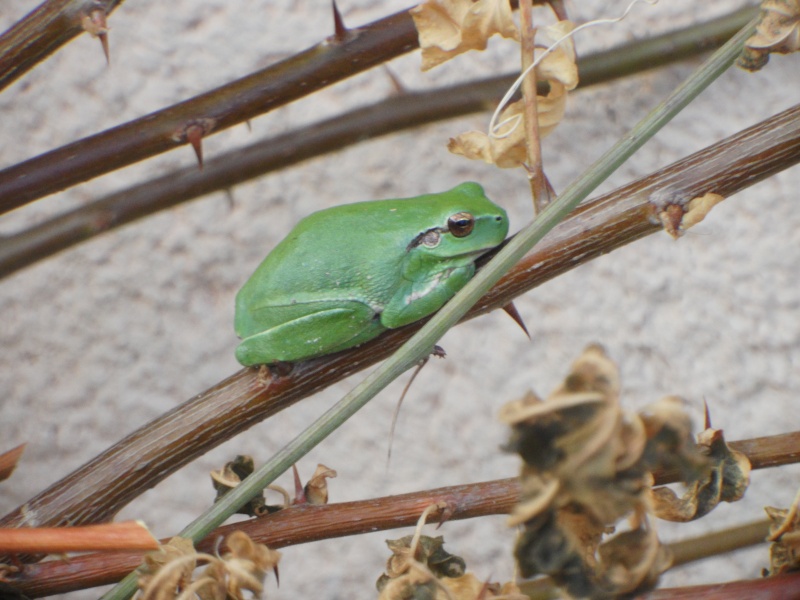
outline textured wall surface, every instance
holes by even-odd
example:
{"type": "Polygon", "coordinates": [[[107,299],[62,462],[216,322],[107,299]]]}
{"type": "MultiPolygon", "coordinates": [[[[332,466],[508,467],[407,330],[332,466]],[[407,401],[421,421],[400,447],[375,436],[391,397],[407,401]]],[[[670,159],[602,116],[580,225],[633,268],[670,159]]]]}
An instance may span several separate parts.
{"type": "MultiPolygon", "coordinates": [[[[662,232],[592,262],[520,298],[517,304],[534,338],[529,342],[506,316],[497,312],[456,328],[441,341],[449,356],[428,366],[411,389],[398,423],[391,466],[386,470],[387,432],[403,380],[389,388],[298,465],[306,477],[319,461],[339,471],[331,486],[331,499],[342,501],[515,475],[519,461],[499,450],[508,432],[494,418],[502,404],[532,388],[547,395],[588,342],[601,342],[621,367],[625,407],[637,408],[668,394],[682,395],[700,425],[704,399],[729,440],[800,430],[800,288],[797,284],[800,242],[796,204],[800,169],[794,168],[755,186],[717,206],[708,219],[677,242],[662,232]]],[[[270,248],[305,214],[337,203],[444,190],[465,179],[483,182],[489,196],[508,208],[514,230],[531,218],[527,181],[521,172],[501,171],[451,155],[444,149],[448,138],[464,130],[485,128],[489,115],[476,115],[370,141],[237,186],[229,197],[216,193],[94,239],[0,281],[0,451],[26,441],[28,448],[13,479],[0,486],[0,513],[10,510],[148,421],[236,371],[232,297],[270,248]]],[[[332,32],[328,0],[128,2],[111,16],[111,66],[107,69],[97,41],[83,35],[0,94],[0,168],[208,90],[310,46],[332,32]]],[[[608,191],[800,102],[796,57],[776,58],[759,74],[730,70],[602,187],[608,191]]],[[[673,89],[700,63],[691,61],[573,95],[563,124],[544,144],[546,173],[559,191],[673,89]]],[[[191,520],[214,498],[207,473],[240,452],[264,461],[361,379],[358,375],[258,425],[191,464],[125,508],[119,518],[143,518],[158,536],[170,536],[191,520]]],[[[369,598],[386,556],[383,539],[411,533],[404,529],[285,549],[279,590],[269,583],[268,598],[369,598]]],[[[205,140],[206,157],[393,94],[390,79],[378,68],[254,120],[205,140]]],[[[182,148],[51,196],[0,219],[0,233],[7,234],[113,191],[195,161],[189,147],[182,148]]],[[[680,0],[635,8],[627,21],[588,32],[577,42],[584,53],[719,15],[741,2],[680,0]]],[[[480,577],[511,578],[514,534],[501,516],[446,524],[446,542],[480,577]]],[[[659,528],[667,540],[761,518],[763,505],[787,506],[797,490],[798,468],[756,472],[743,503],[723,506],[694,526],[659,528]]],[[[410,88],[430,87],[515,69],[516,48],[496,40],[487,53],[466,55],[441,69],[420,74],[418,53],[391,62],[390,69],[410,88]]],[[[671,585],[757,576],[768,560],[765,547],[675,570],[664,579],[671,585]]],[[[339,4],[349,25],[364,24],[407,6],[402,1],[345,0],[339,4]]],[[[577,20],[619,15],[626,2],[571,5],[577,20]]],[[[32,1],[4,0],[0,24],[3,30],[36,5],[32,1]]],[[[68,595],[72,599],[97,597],[92,590],[68,595]]]]}

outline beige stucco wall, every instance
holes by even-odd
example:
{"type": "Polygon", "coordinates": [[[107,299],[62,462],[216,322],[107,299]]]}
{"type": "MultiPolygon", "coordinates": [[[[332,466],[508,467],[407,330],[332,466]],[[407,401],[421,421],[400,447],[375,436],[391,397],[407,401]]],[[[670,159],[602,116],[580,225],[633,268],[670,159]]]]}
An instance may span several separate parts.
{"type": "MultiPolygon", "coordinates": [[[[340,473],[331,485],[331,500],[342,501],[510,476],[517,472],[518,460],[499,451],[507,432],[494,418],[501,405],[532,387],[546,395],[587,343],[602,342],[621,366],[625,405],[635,409],[668,393],[685,396],[699,425],[704,399],[731,440],[800,430],[800,288],[797,284],[800,242],[796,204],[800,173],[796,167],[721,204],[706,221],[677,242],[661,233],[604,257],[526,295],[517,302],[534,339],[529,342],[503,314],[493,314],[458,328],[442,339],[449,358],[432,363],[419,377],[400,414],[391,467],[386,471],[387,432],[402,383],[392,386],[299,464],[305,476],[321,461],[340,473]]],[[[473,116],[365,143],[234,188],[234,204],[221,192],[92,240],[0,282],[0,451],[26,441],[28,448],[13,480],[0,485],[0,513],[11,509],[151,419],[234,372],[233,295],[270,248],[299,218],[320,207],[378,197],[398,197],[446,189],[466,178],[483,182],[489,195],[509,209],[515,230],[530,217],[526,180],[520,172],[500,171],[447,154],[446,139],[464,130],[485,127],[488,116],[473,116]]],[[[145,2],[127,1],[110,19],[112,63],[107,69],[97,41],[81,36],[0,95],[0,168],[210,89],[320,41],[332,31],[328,0],[228,2],[224,0],[145,2]]],[[[761,74],[729,71],[612,178],[604,191],[673,161],[799,102],[798,58],[775,58],[761,74]]],[[[574,95],[564,125],[545,142],[546,172],[559,190],[674,88],[699,64],[693,61],[574,95]]],[[[169,536],[195,517],[214,497],[206,473],[240,452],[264,461],[362,378],[356,377],[288,410],[209,453],[127,507],[119,517],[144,519],[158,536],[169,536]]],[[[407,529],[284,549],[280,591],[269,583],[269,598],[369,598],[386,556],[382,539],[409,534],[407,529]]],[[[260,118],[205,140],[207,157],[391,94],[391,81],[377,69],[260,118]]],[[[178,150],[50,197],[0,219],[1,234],[195,160],[188,148],[178,150]]],[[[638,6],[626,22],[589,33],[578,43],[583,52],[694,22],[743,4],[731,1],[662,1],[657,7],[638,6]]],[[[450,523],[442,530],[449,550],[463,556],[479,577],[510,578],[513,537],[501,517],[450,523]]],[[[665,539],[761,518],[763,505],[787,506],[797,490],[798,468],[757,472],[744,502],[722,507],[693,528],[662,527],[665,539]]],[[[431,86],[514,69],[514,55],[499,41],[487,55],[469,54],[442,70],[419,74],[417,54],[393,61],[390,68],[409,87],[431,86]]],[[[764,548],[685,568],[666,577],[668,585],[757,576],[768,559],[764,548]]],[[[347,0],[339,4],[348,24],[360,25],[405,7],[401,1],[347,0]]],[[[625,2],[571,6],[579,20],[620,14],[625,2]]],[[[32,1],[6,0],[0,10],[3,30],[35,5],[32,1]]],[[[68,596],[93,599],[96,590],[68,596]]]]}

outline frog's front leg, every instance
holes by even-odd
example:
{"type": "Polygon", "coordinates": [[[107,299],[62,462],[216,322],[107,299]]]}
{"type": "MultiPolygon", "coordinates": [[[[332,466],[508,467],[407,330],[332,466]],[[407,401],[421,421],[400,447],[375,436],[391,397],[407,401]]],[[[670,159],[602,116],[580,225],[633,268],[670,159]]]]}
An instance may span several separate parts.
{"type": "Polygon", "coordinates": [[[418,320],[438,310],[464,286],[473,276],[475,269],[473,263],[465,266],[443,269],[427,279],[406,282],[393,297],[381,315],[381,321],[387,328],[397,328],[418,320]]]}
{"type": "Polygon", "coordinates": [[[359,301],[344,302],[338,301],[325,308],[325,303],[320,303],[319,310],[275,326],[246,338],[239,345],[236,350],[236,356],[240,363],[247,366],[280,362],[293,362],[324,355],[357,345],[376,336],[385,329],[371,307],[359,301]]]}

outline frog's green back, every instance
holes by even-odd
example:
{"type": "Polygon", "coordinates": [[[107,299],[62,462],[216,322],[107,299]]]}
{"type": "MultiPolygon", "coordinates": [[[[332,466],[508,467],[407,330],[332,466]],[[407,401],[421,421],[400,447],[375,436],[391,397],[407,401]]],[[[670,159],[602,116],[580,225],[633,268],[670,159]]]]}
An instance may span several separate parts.
{"type": "Polygon", "coordinates": [[[448,217],[455,212],[464,211],[477,215],[501,213],[505,221],[505,229],[498,240],[493,239],[487,248],[501,242],[507,230],[505,212],[487,199],[479,185],[467,183],[447,192],[410,198],[362,202],[337,206],[314,213],[303,219],[269,254],[237,295],[235,328],[239,337],[246,337],[280,324],[285,318],[285,310],[270,310],[278,306],[286,307],[324,300],[358,300],[369,305],[379,312],[399,285],[409,243],[418,235],[431,227],[446,226],[448,217]]]}

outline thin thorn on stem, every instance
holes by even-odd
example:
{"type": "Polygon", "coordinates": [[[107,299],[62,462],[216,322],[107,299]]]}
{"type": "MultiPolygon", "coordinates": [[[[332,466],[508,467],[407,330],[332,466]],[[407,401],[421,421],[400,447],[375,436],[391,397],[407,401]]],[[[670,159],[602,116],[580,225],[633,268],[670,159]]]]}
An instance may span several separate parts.
{"type": "Polygon", "coordinates": [[[95,8],[81,18],[81,25],[85,31],[93,37],[98,38],[101,44],[107,64],[110,64],[110,54],[108,40],[108,35],[109,29],[107,23],[106,11],[102,8],[95,8]]]}
{"type": "Polygon", "coordinates": [[[335,30],[334,33],[334,39],[339,42],[343,42],[347,40],[350,34],[349,30],[345,25],[340,11],[337,5],[336,0],[332,0],[332,6],[335,30]]]}

